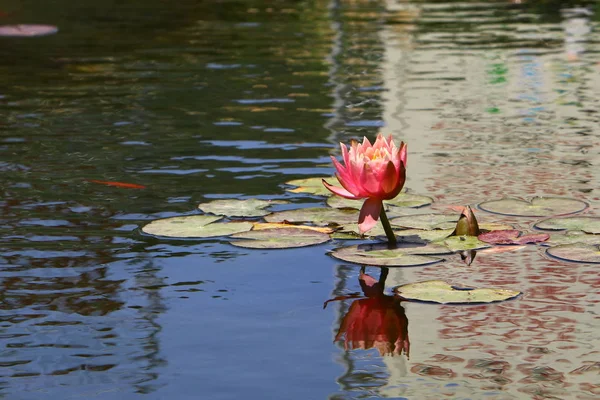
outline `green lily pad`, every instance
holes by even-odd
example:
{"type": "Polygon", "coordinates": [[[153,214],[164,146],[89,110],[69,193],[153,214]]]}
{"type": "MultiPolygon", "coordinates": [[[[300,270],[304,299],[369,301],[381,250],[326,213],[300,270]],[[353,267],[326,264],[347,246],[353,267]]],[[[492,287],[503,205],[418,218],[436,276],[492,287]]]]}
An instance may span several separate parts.
{"type": "Polygon", "coordinates": [[[319,244],[329,241],[332,238],[327,234],[315,231],[297,228],[270,228],[239,233],[231,236],[232,238],[245,240],[240,240],[230,241],[231,244],[238,247],[264,249],[278,249],[302,247],[319,244]]]}
{"type": "Polygon", "coordinates": [[[242,222],[212,223],[223,218],[219,216],[197,215],[192,216],[174,217],[161,219],[153,221],[141,228],[141,231],[149,235],[178,239],[203,238],[225,236],[241,232],[248,231],[252,228],[252,222],[242,222]]]}
{"type": "Polygon", "coordinates": [[[486,243],[481,241],[475,236],[451,236],[438,243],[442,243],[450,249],[450,251],[455,252],[469,250],[476,250],[491,247],[490,245],[486,243]]]}
{"type": "Polygon", "coordinates": [[[433,264],[444,260],[439,258],[426,256],[423,254],[447,254],[448,250],[443,246],[434,246],[430,245],[424,246],[389,248],[387,244],[362,244],[360,245],[350,246],[337,249],[330,254],[334,257],[345,261],[365,265],[392,267],[403,267],[433,264]]]}
{"type": "Polygon", "coordinates": [[[544,244],[555,246],[569,244],[575,244],[575,243],[592,245],[596,244],[600,244],[600,235],[588,234],[584,232],[580,231],[569,231],[564,233],[555,233],[550,235],[550,239],[546,242],[541,244],[544,244]]]}
{"type": "Polygon", "coordinates": [[[242,200],[236,199],[229,199],[215,200],[210,202],[198,204],[198,208],[204,212],[219,215],[223,215],[233,217],[258,217],[266,215],[271,212],[264,209],[270,206],[278,204],[287,204],[287,201],[277,200],[270,200],[252,199],[254,198],[242,200]]]}
{"type": "Polygon", "coordinates": [[[460,216],[459,214],[454,215],[438,214],[431,213],[429,214],[422,214],[402,216],[390,219],[389,221],[392,226],[407,228],[428,230],[437,229],[454,229],[460,216]]]}
{"type": "MultiPolygon", "coordinates": [[[[434,200],[429,197],[403,192],[395,198],[390,200],[385,200],[383,203],[386,210],[388,210],[392,207],[399,207],[416,208],[431,204],[434,200]]],[[[341,196],[332,196],[327,199],[327,205],[334,208],[355,208],[360,209],[364,201],[353,200],[340,197],[341,196]]]]}
{"type": "Polygon", "coordinates": [[[578,243],[574,244],[569,244],[550,247],[546,250],[547,254],[558,259],[575,262],[586,263],[600,263],[600,245],[589,245],[578,243]]]}
{"type": "Polygon", "coordinates": [[[335,176],[331,176],[327,177],[315,177],[300,179],[292,180],[285,183],[291,186],[296,186],[296,188],[290,189],[285,189],[289,192],[296,193],[304,193],[322,196],[331,196],[332,194],[329,190],[324,187],[322,180],[325,179],[328,183],[333,184],[339,182],[335,176]]]}
{"type": "Polygon", "coordinates": [[[407,238],[416,236],[422,240],[429,241],[433,242],[442,240],[448,237],[455,230],[451,228],[449,229],[436,229],[432,230],[412,229],[407,229],[395,231],[396,236],[401,237],[408,237],[407,238]]]}
{"type": "Polygon", "coordinates": [[[551,218],[541,221],[534,225],[536,228],[544,230],[577,230],[592,234],[600,234],[600,217],[584,217],[551,218]]]}
{"type": "Polygon", "coordinates": [[[479,204],[479,208],[485,211],[497,214],[514,216],[533,217],[544,217],[556,215],[573,214],[584,210],[588,207],[587,203],[580,200],[568,198],[548,197],[534,197],[529,201],[512,198],[506,198],[498,200],[487,201],[479,204]]]}
{"type": "Polygon", "coordinates": [[[431,280],[406,285],[398,286],[393,289],[395,293],[407,300],[412,300],[445,304],[466,304],[489,303],[503,301],[515,298],[521,294],[521,292],[512,290],[496,288],[484,288],[480,289],[456,287],[440,280],[431,280]]]}
{"type": "Polygon", "coordinates": [[[358,221],[359,211],[352,209],[339,209],[324,207],[314,207],[310,208],[307,208],[274,212],[264,217],[267,222],[280,222],[287,221],[291,223],[304,222],[311,222],[319,226],[323,226],[331,224],[344,225],[353,223],[358,221]]]}

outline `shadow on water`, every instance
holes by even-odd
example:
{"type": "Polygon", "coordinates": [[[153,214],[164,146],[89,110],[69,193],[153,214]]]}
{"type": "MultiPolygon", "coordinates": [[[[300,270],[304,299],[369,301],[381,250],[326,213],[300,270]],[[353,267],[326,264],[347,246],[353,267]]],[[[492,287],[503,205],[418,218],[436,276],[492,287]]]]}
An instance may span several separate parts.
{"type": "MultiPolygon", "coordinates": [[[[435,198],[434,210],[506,196],[561,195],[597,202],[598,83],[598,6],[596,2],[514,1],[491,2],[313,1],[53,1],[52,6],[36,0],[0,2],[0,24],[39,23],[58,25],[59,34],[37,38],[0,38],[0,367],[0,396],[25,399],[90,397],[99,398],[292,398],[404,397],[414,399],[469,398],[567,398],[570,392],[588,399],[600,393],[594,378],[597,367],[597,274],[589,265],[568,266],[542,257],[538,249],[491,254],[411,269],[392,269],[373,282],[355,266],[341,265],[325,255],[329,245],[272,252],[234,248],[222,239],[180,242],[151,239],[138,233],[140,225],[157,218],[198,213],[197,204],[215,198],[283,198],[295,204],[315,204],[317,197],[284,192],[282,184],[290,179],[332,174],[329,154],[339,155],[336,143],[388,130],[409,144],[408,188],[435,198]],[[399,303],[380,291],[360,299],[344,299],[323,313],[321,300],[371,289],[429,279],[513,288],[526,292],[518,301],[487,306],[457,307],[399,303]],[[405,341],[371,339],[373,324],[359,325],[365,312],[393,319],[394,334],[405,341]],[[410,360],[398,353],[408,353],[408,334],[412,340],[410,360]]],[[[524,230],[531,220],[506,220],[524,230]]]]}

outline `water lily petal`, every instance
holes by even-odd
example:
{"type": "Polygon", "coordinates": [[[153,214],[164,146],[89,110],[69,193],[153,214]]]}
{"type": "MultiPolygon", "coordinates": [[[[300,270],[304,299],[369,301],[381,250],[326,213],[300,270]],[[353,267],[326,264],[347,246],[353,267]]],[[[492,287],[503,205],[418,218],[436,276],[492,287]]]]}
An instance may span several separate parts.
{"type": "Polygon", "coordinates": [[[358,197],[353,194],[345,189],[339,187],[333,186],[328,183],[323,179],[322,181],[324,186],[333,193],[337,195],[345,198],[357,200],[363,197],[358,197]]]}
{"type": "Polygon", "coordinates": [[[407,156],[407,145],[403,142],[401,142],[399,151],[399,155],[400,159],[404,165],[404,168],[406,168],[407,156]]]}
{"type": "Polygon", "coordinates": [[[381,186],[383,190],[386,194],[390,194],[395,191],[398,185],[398,172],[393,162],[389,161],[386,166],[385,170],[380,178],[381,180],[381,186]]]}
{"type": "Polygon", "coordinates": [[[356,184],[354,179],[347,168],[340,164],[335,157],[332,156],[331,158],[335,167],[337,171],[336,175],[340,184],[347,190],[351,193],[355,194],[355,195],[360,193],[360,188],[356,184]]]}
{"type": "Polygon", "coordinates": [[[359,232],[363,234],[373,228],[376,224],[379,218],[382,206],[382,202],[380,199],[372,198],[368,198],[364,203],[360,211],[359,218],[359,232]]]}

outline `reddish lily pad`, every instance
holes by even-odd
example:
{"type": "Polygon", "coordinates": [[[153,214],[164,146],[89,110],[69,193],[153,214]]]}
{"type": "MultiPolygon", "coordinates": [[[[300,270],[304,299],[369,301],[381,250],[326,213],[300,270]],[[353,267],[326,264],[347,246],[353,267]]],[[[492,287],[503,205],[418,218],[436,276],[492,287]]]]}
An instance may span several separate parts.
{"type": "Polygon", "coordinates": [[[520,236],[521,232],[517,230],[500,230],[479,234],[478,239],[484,242],[492,244],[511,245],[521,245],[531,243],[536,243],[543,242],[549,239],[549,235],[544,233],[536,234],[531,234],[520,236]]]}
{"type": "Polygon", "coordinates": [[[266,216],[265,219],[268,222],[283,222],[285,221],[293,223],[302,222],[310,222],[320,226],[325,226],[331,224],[343,225],[353,223],[358,221],[359,211],[352,209],[337,209],[325,207],[313,207],[311,208],[307,208],[275,212],[266,216]]]}
{"type": "Polygon", "coordinates": [[[334,175],[329,177],[315,177],[300,179],[292,180],[285,183],[291,186],[295,186],[297,188],[287,189],[288,192],[297,193],[303,193],[316,195],[323,196],[331,196],[332,194],[329,190],[324,187],[322,180],[324,179],[331,183],[332,182],[337,182],[337,179],[334,175]]]}
{"type": "Polygon", "coordinates": [[[589,245],[578,243],[573,244],[569,244],[550,247],[546,250],[547,254],[558,259],[568,261],[583,263],[592,263],[596,264],[600,263],[600,245],[589,245]]]}
{"type": "Polygon", "coordinates": [[[252,223],[248,222],[213,223],[223,218],[219,216],[195,215],[191,216],[174,217],[155,220],[144,226],[141,230],[148,235],[178,239],[203,238],[225,236],[241,232],[248,231],[252,228],[252,223]]]}
{"type": "Polygon", "coordinates": [[[407,267],[412,266],[427,265],[443,261],[443,259],[426,256],[423,254],[445,254],[449,253],[445,247],[437,245],[407,247],[389,248],[387,244],[362,244],[358,245],[340,248],[330,253],[334,257],[349,262],[365,265],[392,267],[407,267]]]}
{"type": "Polygon", "coordinates": [[[254,198],[241,200],[237,199],[229,199],[215,200],[210,202],[198,204],[198,208],[204,212],[219,215],[223,215],[233,217],[257,217],[266,215],[271,212],[264,209],[275,204],[287,204],[287,201],[277,200],[270,200],[252,199],[254,198]]]}
{"type": "Polygon", "coordinates": [[[331,239],[329,235],[321,232],[298,228],[273,228],[269,229],[262,229],[239,233],[230,237],[241,240],[230,241],[231,244],[238,247],[264,249],[278,249],[304,247],[324,243],[331,239]]]}
{"type": "Polygon", "coordinates": [[[446,282],[439,280],[432,280],[421,282],[394,287],[394,292],[406,300],[411,300],[447,304],[476,304],[498,302],[513,299],[522,293],[518,291],[498,288],[484,288],[478,289],[453,286],[446,282]]]}
{"type": "Polygon", "coordinates": [[[592,234],[600,234],[600,217],[587,217],[583,216],[581,217],[552,218],[541,221],[534,225],[537,229],[558,231],[563,230],[574,230],[581,231],[592,234]]]}
{"type": "Polygon", "coordinates": [[[513,198],[507,198],[480,203],[479,208],[488,212],[503,215],[531,217],[545,217],[549,216],[571,214],[583,211],[588,207],[587,203],[577,199],[552,197],[534,197],[529,201],[513,198]]]}

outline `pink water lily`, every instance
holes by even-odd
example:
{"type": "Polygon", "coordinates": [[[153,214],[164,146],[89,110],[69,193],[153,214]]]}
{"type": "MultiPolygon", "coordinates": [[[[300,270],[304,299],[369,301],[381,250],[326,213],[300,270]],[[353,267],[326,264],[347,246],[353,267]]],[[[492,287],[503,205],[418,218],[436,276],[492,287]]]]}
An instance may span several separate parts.
{"type": "Polygon", "coordinates": [[[383,205],[382,201],[395,198],[400,192],[405,182],[406,162],[407,152],[405,143],[401,142],[399,147],[396,147],[391,135],[387,139],[380,133],[373,144],[365,137],[362,143],[353,141],[349,150],[344,144],[340,142],[343,158],[343,165],[332,155],[332,160],[337,171],[336,176],[343,188],[333,186],[323,180],[325,187],[335,194],[348,199],[366,199],[359,214],[359,230],[361,234],[365,233],[375,226],[380,216],[383,205]]]}

